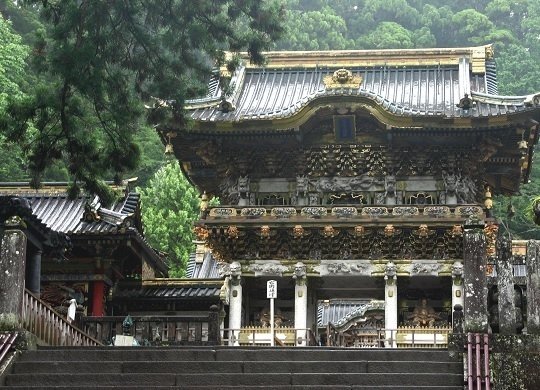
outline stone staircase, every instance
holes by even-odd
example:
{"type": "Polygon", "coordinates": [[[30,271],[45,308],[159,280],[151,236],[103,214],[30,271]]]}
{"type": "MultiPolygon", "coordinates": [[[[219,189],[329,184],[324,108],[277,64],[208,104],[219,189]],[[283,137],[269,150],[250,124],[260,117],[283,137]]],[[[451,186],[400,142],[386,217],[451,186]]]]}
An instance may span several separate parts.
{"type": "Polygon", "coordinates": [[[402,390],[423,389],[454,390],[463,389],[463,367],[461,362],[451,361],[446,350],[372,349],[312,348],[293,348],[199,347],[146,348],[142,347],[86,347],[56,348],[48,347],[22,353],[12,367],[12,372],[6,376],[5,387],[16,389],[202,389],[236,390],[247,389],[329,389],[335,390],[354,389],[397,389],[402,390]]]}

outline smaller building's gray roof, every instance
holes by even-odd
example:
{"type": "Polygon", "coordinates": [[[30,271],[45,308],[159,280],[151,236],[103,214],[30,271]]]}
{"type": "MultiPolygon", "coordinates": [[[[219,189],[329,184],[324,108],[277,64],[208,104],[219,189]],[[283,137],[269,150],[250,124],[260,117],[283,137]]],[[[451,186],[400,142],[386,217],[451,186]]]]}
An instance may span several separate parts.
{"type": "Polygon", "coordinates": [[[175,300],[190,299],[202,299],[219,300],[221,285],[212,285],[173,286],[161,285],[163,286],[145,286],[129,289],[122,289],[115,293],[115,298],[124,299],[134,298],[145,299],[175,300]]]}
{"type": "Polygon", "coordinates": [[[317,322],[319,327],[325,327],[330,323],[336,325],[349,315],[357,310],[364,308],[373,301],[370,299],[331,299],[333,300],[319,301],[318,305],[317,322]]]}
{"type": "Polygon", "coordinates": [[[91,197],[81,196],[75,199],[71,199],[66,195],[26,195],[25,197],[30,203],[32,208],[33,214],[51,229],[60,232],[68,234],[102,234],[113,233],[117,231],[118,227],[122,226],[127,218],[132,216],[137,207],[139,199],[139,194],[134,193],[130,193],[121,201],[116,203],[109,209],[102,207],[97,197],[89,198],[91,197]],[[95,219],[85,218],[85,207],[89,207],[95,211],[95,219]]]}
{"type": "Polygon", "coordinates": [[[83,239],[93,236],[118,238],[120,234],[127,238],[133,239],[141,247],[146,259],[150,260],[164,275],[169,270],[161,254],[151,247],[141,232],[139,210],[140,194],[133,192],[128,192],[109,208],[104,207],[97,196],[79,196],[71,200],[63,189],[49,193],[43,193],[36,191],[31,191],[25,183],[1,183],[0,207],[9,208],[11,203],[17,200],[28,209],[27,218],[31,218],[36,226],[40,226],[44,229],[70,238],[72,242],[77,239],[83,239]]]}
{"type": "Polygon", "coordinates": [[[209,251],[204,254],[202,262],[197,262],[195,253],[192,253],[189,258],[186,269],[186,278],[195,279],[216,279],[220,278],[218,263],[217,262],[209,251]]]}

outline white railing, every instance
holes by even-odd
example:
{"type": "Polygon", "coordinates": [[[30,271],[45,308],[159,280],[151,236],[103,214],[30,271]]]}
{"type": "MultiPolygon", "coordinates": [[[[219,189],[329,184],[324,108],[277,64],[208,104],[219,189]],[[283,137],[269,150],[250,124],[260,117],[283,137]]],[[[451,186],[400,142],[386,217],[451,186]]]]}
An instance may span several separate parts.
{"type": "Polygon", "coordinates": [[[22,319],[22,324],[25,329],[37,336],[40,340],[48,345],[55,346],[99,346],[104,345],[98,341],[71,324],[60,314],[27,290],[25,290],[23,298],[22,319]]]}
{"type": "Polygon", "coordinates": [[[453,332],[450,326],[434,327],[428,328],[421,327],[403,326],[396,329],[389,329],[381,328],[365,330],[361,332],[348,333],[339,331],[330,325],[328,331],[327,345],[334,346],[357,348],[446,348],[448,345],[448,335],[453,332]]]}
{"type": "MultiPolygon", "coordinates": [[[[252,326],[236,329],[228,328],[222,329],[222,345],[237,346],[270,346],[272,337],[270,328],[266,327],[252,326]]],[[[275,346],[300,346],[317,345],[311,329],[300,329],[288,327],[275,327],[274,332],[275,346]]]]}

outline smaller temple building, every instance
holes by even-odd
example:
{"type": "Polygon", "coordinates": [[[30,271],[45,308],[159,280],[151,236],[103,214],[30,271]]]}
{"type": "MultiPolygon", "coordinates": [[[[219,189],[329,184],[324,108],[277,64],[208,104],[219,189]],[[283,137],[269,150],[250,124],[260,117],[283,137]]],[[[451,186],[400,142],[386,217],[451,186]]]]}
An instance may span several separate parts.
{"type": "Polygon", "coordinates": [[[125,283],[141,284],[142,280],[167,276],[167,268],[163,255],[153,249],[144,238],[141,221],[139,195],[133,191],[132,180],[117,188],[118,200],[110,207],[104,207],[97,197],[83,196],[71,199],[66,195],[67,183],[45,183],[40,190],[30,189],[27,183],[0,183],[0,223],[9,225],[10,218],[17,217],[21,220],[21,228],[27,238],[25,263],[26,287],[31,293],[40,298],[61,314],[66,314],[71,299],[76,299],[79,318],[85,316],[102,317],[114,313],[112,297],[115,290],[125,283]]]}

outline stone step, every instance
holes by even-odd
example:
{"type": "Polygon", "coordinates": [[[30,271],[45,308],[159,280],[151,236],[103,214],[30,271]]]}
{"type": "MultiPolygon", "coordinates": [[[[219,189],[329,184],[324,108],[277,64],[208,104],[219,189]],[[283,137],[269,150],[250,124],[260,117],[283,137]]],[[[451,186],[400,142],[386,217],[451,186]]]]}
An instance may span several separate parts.
{"type": "Polygon", "coordinates": [[[72,373],[50,374],[43,374],[29,373],[8,375],[6,379],[6,386],[38,386],[42,388],[48,386],[71,386],[75,388],[90,384],[94,386],[182,386],[188,388],[195,386],[213,386],[221,389],[225,386],[265,386],[269,387],[297,385],[306,386],[367,386],[411,386],[459,386],[463,379],[461,374],[433,374],[415,373],[411,374],[397,373],[255,373],[234,374],[220,373],[191,374],[140,373],[125,374],[103,373],[81,374],[72,373]]]}
{"type": "Polygon", "coordinates": [[[230,362],[202,361],[191,361],[187,367],[185,361],[157,361],[117,362],[71,361],[67,363],[63,361],[19,361],[14,364],[13,373],[27,373],[25,372],[40,373],[134,373],[140,372],[159,373],[180,373],[187,370],[191,373],[264,373],[268,372],[277,373],[330,373],[334,372],[343,373],[439,373],[444,372],[460,374],[463,365],[459,362],[405,361],[372,361],[321,361],[234,361],[230,362]]]}
{"type": "MultiPolygon", "coordinates": [[[[319,386],[287,385],[282,386],[271,386],[272,390],[364,390],[397,390],[395,385],[384,386],[371,385],[367,386],[345,385],[323,385],[319,386]]],[[[148,390],[146,386],[131,386],[78,386],[77,389],[84,390],[148,390]]],[[[213,384],[209,386],[152,386],[152,390],[217,390],[213,384]]],[[[464,386],[416,386],[400,386],[398,390],[462,390],[464,386]]],[[[62,389],[68,389],[72,390],[74,386],[44,386],[38,385],[36,386],[4,386],[3,388],[9,389],[28,390],[32,390],[41,389],[45,390],[62,389]]],[[[269,386],[253,386],[219,386],[219,390],[268,390],[269,386]]]]}
{"type": "Polygon", "coordinates": [[[446,350],[420,349],[363,349],[302,348],[237,348],[223,347],[195,349],[191,348],[159,348],[129,347],[125,348],[103,347],[101,348],[49,348],[29,351],[21,356],[21,361],[144,361],[152,360],[163,361],[285,361],[363,361],[414,361],[419,360],[437,362],[447,362],[451,361],[446,350]]]}

